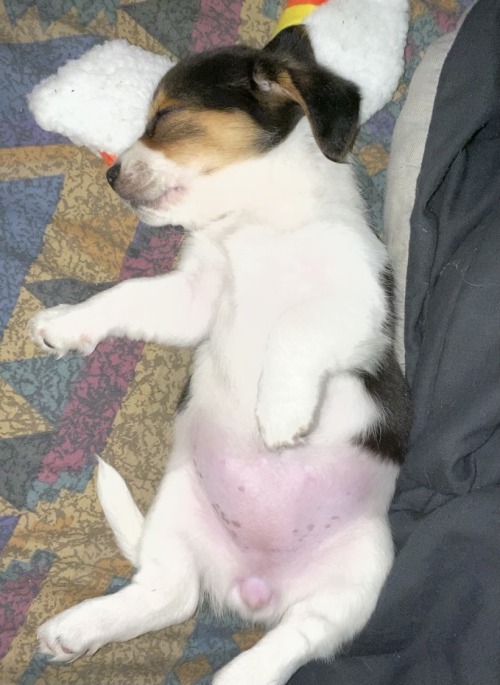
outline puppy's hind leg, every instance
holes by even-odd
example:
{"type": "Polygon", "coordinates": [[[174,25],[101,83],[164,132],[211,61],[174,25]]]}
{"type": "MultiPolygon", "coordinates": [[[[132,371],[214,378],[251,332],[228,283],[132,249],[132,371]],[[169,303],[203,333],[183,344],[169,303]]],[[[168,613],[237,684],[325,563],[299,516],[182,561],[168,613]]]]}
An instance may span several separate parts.
{"type": "Polygon", "coordinates": [[[357,629],[351,634],[344,632],[346,619],[333,610],[337,597],[334,593],[320,593],[314,599],[310,598],[295,605],[285,614],[279,625],[266,634],[256,645],[238,656],[220,671],[214,678],[214,685],[284,685],[298,669],[312,659],[325,658],[334,654],[346,640],[356,633],[357,629]]]}
{"type": "Polygon", "coordinates": [[[299,668],[314,659],[321,659],[334,656],[345,642],[353,638],[366,624],[375,607],[382,586],[392,561],[392,543],[386,527],[380,526],[374,541],[366,540],[364,544],[354,544],[350,550],[342,546],[329,561],[330,574],[313,574],[308,578],[309,593],[291,604],[284,614],[279,624],[269,632],[254,646],[237,657],[217,673],[213,681],[214,685],[284,685],[299,668]]]}
{"type": "Polygon", "coordinates": [[[171,511],[180,500],[188,503],[192,500],[188,475],[185,468],[181,467],[171,474],[166,475],[156,501],[144,523],[144,531],[138,560],[139,568],[130,585],[111,595],[87,600],[57,615],[42,625],[38,631],[39,649],[42,653],[50,655],[56,661],[72,661],[85,654],[92,654],[108,642],[129,640],[147,632],[183,622],[192,616],[197,608],[199,597],[199,572],[193,555],[186,542],[182,531],[173,522],[183,520],[186,512],[181,510],[171,511]]]}

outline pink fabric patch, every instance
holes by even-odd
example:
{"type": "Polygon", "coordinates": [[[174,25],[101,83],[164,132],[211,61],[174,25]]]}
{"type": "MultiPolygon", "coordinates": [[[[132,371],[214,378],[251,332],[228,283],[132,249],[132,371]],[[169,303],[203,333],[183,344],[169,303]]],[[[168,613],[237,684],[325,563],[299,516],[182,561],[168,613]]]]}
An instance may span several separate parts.
{"type": "Polygon", "coordinates": [[[455,14],[451,14],[447,12],[443,11],[438,11],[436,15],[436,21],[438,26],[440,30],[443,34],[453,31],[456,27],[459,17],[455,14]]]}
{"type": "Polygon", "coordinates": [[[104,447],[110,432],[114,419],[135,372],[135,367],[141,356],[145,344],[132,342],[122,339],[116,339],[101,343],[92,355],[88,357],[73,391],[72,396],[61,418],[52,448],[44,458],[39,475],[41,481],[53,485],[58,479],[61,473],[67,470],[79,471],[104,447]]]}
{"type": "MultiPolygon", "coordinates": [[[[77,472],[83,469],[105,445],[112,428],[113,422],[135,373],[135,368],[142,355],[144,343],[119,338],[102,342],[87,359],[73,390],[72,395],[62,415],[50,450],[44,457],[38,478],[45,483],[53,485],[66,470],[77,472]]],[[[120,276],[121,280],[133,277],[147,277],[166,272],[171,269],[182,239],[182,231],[173,229],[164,237],[152,236],[147,245],[143,247],[137,256],[127,255],[124,260],[120,276]]]]}
{"type": "Polygon", "coordinates": [[[242,0],[234,0],[230,3],[219,0],[201,0],[198,19],[193,28],[191,43],[191,51],[198,52],[223,45],[230,45],[237,42],[239,36],[238,31],[240,23],[242,0]]]}
{"type": "Polygon", "coordinates": [[[8,651],[13,640],[17,634],[21,626],[25,623],[26,617],[32,602],[39,592],[41,586],[50,570],[54,555],[37,550],[30,561],[30,567],[26,569],[22,567],[21,562],[12,562],[9,568],[11,577],[4,582],[0,589],[0,625],[2,629],[0,633],[0,660],[4,657],[8,651]]]}

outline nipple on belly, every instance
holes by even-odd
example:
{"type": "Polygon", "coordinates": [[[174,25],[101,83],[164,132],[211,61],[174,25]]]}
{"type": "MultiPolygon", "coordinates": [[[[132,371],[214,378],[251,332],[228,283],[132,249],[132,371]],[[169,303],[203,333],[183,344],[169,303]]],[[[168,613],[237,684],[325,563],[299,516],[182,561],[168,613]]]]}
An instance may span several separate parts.
{"type": "Polygon", "coordinates": [[[241,599],[251,610],[258,610],[267,606],[271,601],[273,597],[273,592],[267,583],[259,577],[254,576],[243,579],[238,582],[238,588],[241,599]]]}

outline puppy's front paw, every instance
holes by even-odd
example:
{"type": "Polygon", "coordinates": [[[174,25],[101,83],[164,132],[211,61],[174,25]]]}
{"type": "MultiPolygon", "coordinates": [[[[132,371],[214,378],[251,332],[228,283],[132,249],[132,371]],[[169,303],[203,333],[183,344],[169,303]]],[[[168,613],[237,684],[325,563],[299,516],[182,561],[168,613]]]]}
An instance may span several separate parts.
{"type": "Polygon", "coordinates": [[[78,620],[78,607],[73,607],[42,624],[37,633],[38,643],[38,651],[42,654],[50,656],[52,661],[59,662],[71,662],[86,654],[93,655],[102,644],[91,637],[92,625],[87,626],[78,620]]]}
{"type": "Polygon", "coordinates": [[[314,416],[315,402],[307,402],[305,397],[301,397],[298,401],[283,397],[268,391],[263,385],[259,394],[256,412],[256,417],[259,430],[266,446],[271,450],[278,450],[295,446],[301,443],[303,438],[308,435],[312,428],[314,416]]]}
{"type": "Polygon", "coordinates": [[[96,332],[96,323],[86,309],[85,305],[67,305],[63,304],[40,312],[31,319],[29,326],[31,337],[43,350],[61,357],[70,350],[78,351],[83,355],[88,355],[92,353],[100,339],[96,332]]]}

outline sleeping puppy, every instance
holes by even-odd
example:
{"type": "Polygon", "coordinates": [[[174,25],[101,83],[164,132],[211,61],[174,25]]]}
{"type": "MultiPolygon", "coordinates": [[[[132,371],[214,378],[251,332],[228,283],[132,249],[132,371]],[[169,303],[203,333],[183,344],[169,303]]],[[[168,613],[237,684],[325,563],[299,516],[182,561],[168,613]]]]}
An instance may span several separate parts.
{"type": "Polygon", "coordinates": [[[114,594],[85,601],[46,622],[39,630],[40,651],[62,662],[95,652],[109,641],[121,641],[189,619],[206,595],[217,610],[227,609],[271,627],[263,639],[225,666],[214,678],[216,685],[282,685],[307,660],[332,656],[364,627],[373,611],[394,557],[387,515],[409,428],[409,399],[393,353],[389,270],[385,248],[369,228],[348,157],[359,122],[360,95],[356,86],[318,64],[306,29],[289,27],[261,51],[237,46],[189,57],[170,70],[157,88],[144,134],[107,173],[112,188],[150,225],[183,224],[187,233],[177,271],[160,276],[127,281],[76,306],[62,305],[38,314],[32,322],[33,337],[46,350],[59,355],[74,349],[88,355],[103,338],[114,336],[196,347],[192,375],[176,418],[174,443],[166,472],[153,505],[144,521],[119,475],[105,463],[100,465],[98,486],[103,506],[122,550],[138,569],[131,584],[114,594]]]}

